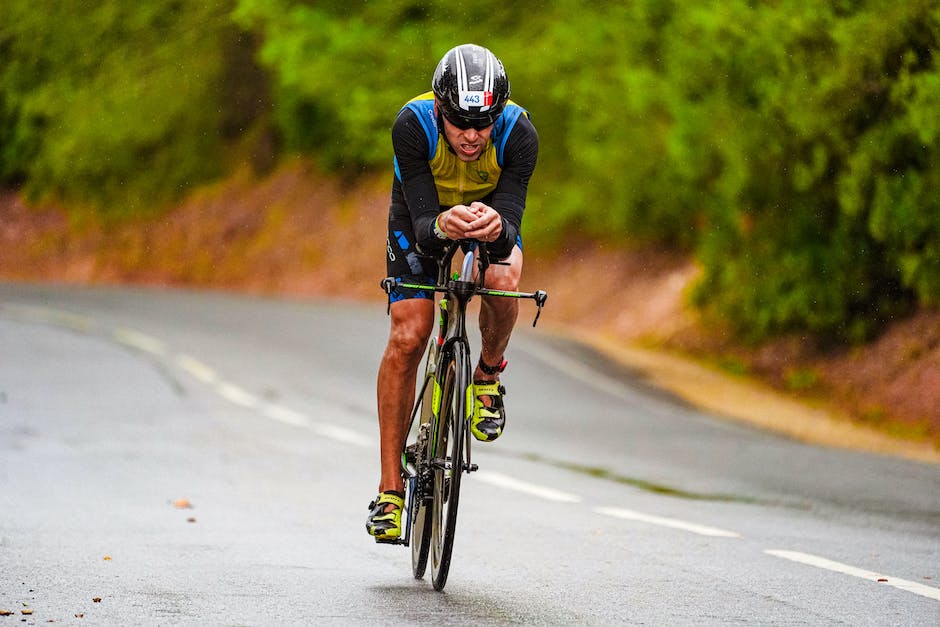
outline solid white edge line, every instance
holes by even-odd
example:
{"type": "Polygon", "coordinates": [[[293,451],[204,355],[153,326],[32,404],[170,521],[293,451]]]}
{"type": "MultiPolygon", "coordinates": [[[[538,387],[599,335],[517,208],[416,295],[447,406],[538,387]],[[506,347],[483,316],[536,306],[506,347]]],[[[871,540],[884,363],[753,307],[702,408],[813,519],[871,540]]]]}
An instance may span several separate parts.
{"type": "Polygon", "coordinates": [[[475,476],[476,479],[495,486],[524,493],[544,499],[557,502],[563,502],[576,503],[581,501],[581,497],[546,487],[530,483],[501,474],[487,471],[478,471],[475,476]]]}
{"type": "Polygon", "coordinates": [[[740,534],[730,531],[671,518],[656,516],[622,508],[606,507],[599,507],[592,510],[596,513],[607,516],[646,523],[686,531],[700,535],[714,537],[739,538],[740,534]]]}
{"type": "Polygon", "coordinates": [[[795,551],[783,550],[764,550],[767,554],[807,565],[831,571],[890,586],[932,599],[940,601],[940,589],[915,582],[866,570],[813,555],[795,551]]]}

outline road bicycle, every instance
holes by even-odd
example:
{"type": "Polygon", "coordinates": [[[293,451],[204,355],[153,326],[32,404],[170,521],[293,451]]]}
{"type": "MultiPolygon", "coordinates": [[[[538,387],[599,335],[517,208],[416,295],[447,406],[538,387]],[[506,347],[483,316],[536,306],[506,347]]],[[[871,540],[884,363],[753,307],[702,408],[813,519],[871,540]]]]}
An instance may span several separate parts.
{"type": "Polygon", "coordinates": [[[530,293],[487,289],[484,285],[486,272],[491,263],[484,243],[472,241],[449,242],[442,257],[437,259],[438,275],[436,284],[419,284],[388,276],[380,283],[388,295],[399,287],[443,294],[438,303],[437,335],[430,340],[425,365],[425,374],[417,395],[402,453],[402,475],[405,481],[406,502],[403,537],[386,542],[411,547],[413,576],[417,579],[423,578],[430,557],[432,585],[437,590],[443,590],[448,577],[456,527],[461,477],[478,469],[477,464],[471,462],[469,422],[474,406],[470,349],[466,325],[467,306],[475,296],[533,299],[537,307],[533,327],[537,323],[548,294],[541,290],[530,293]],[[453,258],[458,250],[464,250],[461,272],[450,274],[453,258]]]}

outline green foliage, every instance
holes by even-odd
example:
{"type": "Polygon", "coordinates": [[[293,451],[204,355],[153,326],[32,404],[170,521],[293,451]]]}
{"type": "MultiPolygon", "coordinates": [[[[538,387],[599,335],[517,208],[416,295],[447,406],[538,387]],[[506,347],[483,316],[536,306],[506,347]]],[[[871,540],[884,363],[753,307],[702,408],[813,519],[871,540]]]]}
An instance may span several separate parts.
{"type": "Polygon", "coordinates": [[[226,1],[186,3],[175,0],[156,0],[148,3],[114,2],[84,4],[79,11],[73,3],[56,0],[8,0],[0,5],[0,45],[0,121],[3,127],[0,175],[7,181],[24,180],[33,196],[61,198],[72,203],[97,205],[108,213],[121,214],[151,206],[178,195],[183,188],[220,173],[220,129],[225,119],[224,78],[226,46],[236,30],[228,18],[226,1]]]}
{"type": "Polygon", "coordinates": [[[753,339],[797,328],[849,340],[864,340],[887,318],[914,304],[936,302],[939,295],[940,208],[937,204],[936,117],[938,71],[931,52],[940,41],[936,9],[927,3],[861,3],[810,10],[796,1],[750,11],[749,28],[753,29],[739,55],[762,62],[747,65],[760,70],[739,83],[725,83],[732,97],[719,105],[725,110],[737,110],[736,119],[747,122],[728,130],[738,158],[749,163],[733,184],[704,185],[715,192],[699,248],[706,275],[697,293],[697,301],[734,322],[753,339]]]}
{"type": "Polygon", "coordinates": [[[784,382],[787,389],[795,391],[806,391],[811,390],[817,386],[819,382],[819,376],[817,372],[810,368],[799,368],[792,369],[785,373],[784,382]]]}
{"type": "Polygon", "coordinates": [[[439,56],[447,49],[466,40],[488,37],[499,24],[501,4],[491,0],[482,0],[471,7],[454,9],[452,3],[442,1],[422,3],[402,0],[383,2],[295,2],[288,0],[241,0],[233,18],[245,28],[262,32],[265,42],[259,58],[273,72],[277,122],[289,149],[313,154],[328,167],[357,170],[363,167],[387,166],[392,159],[388,134],[396,113],[409,98],[430,89],[431,74],[439,56]]]}
{"type": "Polygon", "coordinates": [[[286,151],[312,154],[324,165],[343,175],[390,167],[389,129],[402,103],[428,89],[434,64],[451,45],[472,41],[491,47],[507,65],[515,100],[528,109],[541,135],[540,163],[532,182],[525,229],[530,244],[558,243],[572,232],[617,242],[640,238],[693,250],[705,269],[694,301],[755,340],[796,329],[843,341],[868,338],[883,321],[912,307],[940,304],[940,68],[940,1],[843,0],[832,2],[709,0],[694,4],[663,0],[599,3],[582,0],[518,3],[484,0],[460,6],[444,1],[215,0],[205,3],[160,0],[142,5],[116,0],[77,12],[60,0],[9,0],[0,6],[0,181],[23,182],[36,193],[102,203],[129,195],[158,199],[224,170],[224,143],[257,132],[258,119],[275,125],[286,151]],[[266,77],[247,66],[255,42],[266,77]]]}

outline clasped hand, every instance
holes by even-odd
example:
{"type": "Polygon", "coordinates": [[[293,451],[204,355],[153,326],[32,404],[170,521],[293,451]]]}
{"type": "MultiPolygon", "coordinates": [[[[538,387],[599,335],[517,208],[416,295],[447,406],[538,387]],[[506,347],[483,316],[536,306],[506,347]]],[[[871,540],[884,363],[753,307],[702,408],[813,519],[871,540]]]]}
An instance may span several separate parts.
{"type": "Polygon", "coordinates": [[[498,238],[502,231],[502,218],[496,210],[480,202],[473,202],[469,206],[457,205],[441,213],[438,219],[438,227],[451,239],[472,239],[487,242],[491,242],[498,238]]]}

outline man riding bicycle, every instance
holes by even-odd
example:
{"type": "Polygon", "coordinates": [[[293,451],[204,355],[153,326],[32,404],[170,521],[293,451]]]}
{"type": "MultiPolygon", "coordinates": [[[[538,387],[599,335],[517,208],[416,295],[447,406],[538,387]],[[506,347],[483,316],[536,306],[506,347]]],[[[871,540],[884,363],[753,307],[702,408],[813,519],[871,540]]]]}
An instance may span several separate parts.
{"type": "MultiPolygon", "coordinates": [[[[436,262],[427,256],[440,253],[448,240],[476,240],[487,242],[491,258],[503,260],[486,271],[486,288],[517,291],[523,263],[520,229],[529,181],[537,161],[538,137],[526,111],[509,100],[510,85],[501,61],[486,48],[468,43],[449,50],[438,64],[432,80],[432,90],[411,100],[401,109],[392,128],[395,174],[392,187],[387,244],[387,274],[414,283],[432,284],[436,278],[436,262]]],[[[394,540],[401,536],[401,514],[404,504],[401,453],[414,400],[417,371],[433,327],[434,293],[398,287],[390,295],[390,334],[378,373],[377,387],[381,469],[379,495],[369,506],[366,530],[377,540],[394,540]]],[[[483,348],[473,376],[475,402],[470,427],[475,438],[486,443],[500,437],[507,418],[503,400],[506,391],[498,379],[506,364],[504,354],[519,311],[516,299],[483,298],[479,320],[483,348]]]]}

